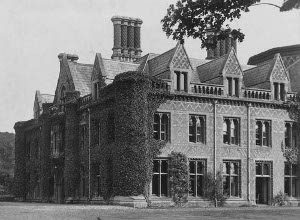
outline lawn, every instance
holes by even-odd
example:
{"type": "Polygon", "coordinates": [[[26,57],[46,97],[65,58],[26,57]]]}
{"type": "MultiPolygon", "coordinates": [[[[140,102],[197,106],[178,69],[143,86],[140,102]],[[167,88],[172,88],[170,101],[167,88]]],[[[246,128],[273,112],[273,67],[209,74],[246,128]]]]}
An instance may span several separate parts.
{"type": "Polygon", "coordinates": [[[157,209],[135,209],[127,207],[116,206],[80,205],[60,205],[52,204],[30,203],[18,203],[0,202],[0,219],[7,220],[23,219],[34,220],[41,220],[39,219],[48,220],[78,220],[80,219],[89,220],[125,219],[156,219],[154,220],[167,219],[223,219],[282,219],[286,220],[291,219],[300,220],[300,207],[270,207],[268,206],[262,207],[225,208],[179,208],[157,209]]]}

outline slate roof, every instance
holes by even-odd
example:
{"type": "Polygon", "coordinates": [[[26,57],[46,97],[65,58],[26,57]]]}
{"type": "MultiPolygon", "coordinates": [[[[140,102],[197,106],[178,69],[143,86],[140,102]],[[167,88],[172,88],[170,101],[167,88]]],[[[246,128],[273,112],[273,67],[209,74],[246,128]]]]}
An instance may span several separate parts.
{"type": "Polygon", "coordinates": [[[113,80],[115,77],[117,75],[124,72],[131,71],[135,71],[138,69],[139,65],[139,64],[132,63],[128,62],[122,62],[114,60],[107,59],[103,59],[103,63],[106,75],[108,80],[113,80]]]}
{"type": "Polygon", "coordinates": [[[154,76],[158,74],[166,71],[169,69],[170,63],[176,51],[177,47],[175,47],[164,53],[159,55],[148,61],[149,68],[149,72],[150,72],[152,76],[154,76]]]}
{"type": "Polygon", "coordinates": [[[221,76],[221,73],[228,57],[229,53],[210,61],[204,64],[197,67],[197,72],[200,78],[200,81],[203,83],[210,81],[221,76]]]}
{"type": "Polygon", "coordinates": [[[80,95],[81,97],[91,93],[91,78],[93,67],[93,65],[91,64],[85,64],[69,61],[68,62],[68,63],[75,88],[75,90],[80,92],[80,95]]]}
{"type": "Polygon", "coordinates": [[[258,88],[263,89],[271,89],[270,86],[269,79],[274,65],[276,61],[275,57],[274,59],[269,60],[262,63],[255,67],[244,71],[244,83],[246,87],[258,88]]]}

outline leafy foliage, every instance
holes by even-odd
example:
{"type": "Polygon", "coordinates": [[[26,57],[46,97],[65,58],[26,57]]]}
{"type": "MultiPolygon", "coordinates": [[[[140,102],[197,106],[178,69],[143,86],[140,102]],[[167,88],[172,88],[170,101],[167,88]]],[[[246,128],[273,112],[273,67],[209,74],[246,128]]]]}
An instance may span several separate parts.
{"type": "Polygon", "coordinates": [[[272,203],[273,206],[283,206],[287,205],[287,196],[281,191],[273,198],[272,203]]]}
{"type": "Polygon", "coordinates": [[[223,190],[222,175],[220,171],[218,171],[216,175],[216,179],[212,173],[207,173],[204,177],[204,198],[206,198],[213,202],[214,202],[215,206],[223,206],[226,200],[226,196],[224,195],[223,194],[223,190]]]}
{"type": "MultiPolygon", "coordinates": [[[[250,6],[262,4],[267,4],[269,3],[259,3],[261,0],[245,0],[241,1],[231,0],[223,1],[225,0],[178,0],[176,4],[177,5],[171,4],[167,10],[167,13],[161,21],[163,25],[162,29],[168,37],[171,36],[175,40],[182,40],[186,36],[200,39],[202,43],[201,48],[215,48],[217,40],[225,39],[230,35],[235,39],[242,42],[244,38],[244,33],[242,33],[240,29],[231,29],[228,23],[241,17],[242,12],[248,12],[250,6]],[[208,37],[207,30],[212,30],[219,34],[212,37],[212,39],[208,37]]],[[[300,3],[291,3],[292,7],[291,8],[296,7],[300,3]]],[[[280,8],[280,7],[270,3],[269,4],[280,8]]],[[[288,0],[291,2],[300,0],[288,0]]]]}
{"type": "Polygon", "coordinates": [[[169,170],[170,176],[170,180],[169,178],[170,184],[171,192],[173,200],[177,206],[181,206],[185,203],[188,202],[187,197],[188,197],[189,185],[189,177],[188,164],[188,160],[186,156],[182,153],[178,152],[171,152],[170,157],[169,170]]]}

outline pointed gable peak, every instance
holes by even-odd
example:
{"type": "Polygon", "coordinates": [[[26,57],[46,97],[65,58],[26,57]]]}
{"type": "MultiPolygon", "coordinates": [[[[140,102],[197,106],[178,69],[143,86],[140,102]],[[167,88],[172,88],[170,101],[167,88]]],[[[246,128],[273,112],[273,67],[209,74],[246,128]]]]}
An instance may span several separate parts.
{"type": "Polygon", "coordinates": [[[99,79],[99,76],[105,77],[106,75],[105,69],[104,68],[103,59],[101,53],[96,53],[95,59],[92,72],[91,81],[93,81],[99,79]]]}
{"type": "Polygon", "coordinates": [[[270,80],[277,81],[289,81],[289,76],[287,71],[285,67],[282,59],[280,54],[278,53],[277,52],[274,56],[273,61],[273,67],[271,68],[270,75],[270,80]]]}
{"type": "Polygon", "coordinates": [[[243,72],[240,64],[238,60],[236,55],[235,50],[232,46],[228,54],[225,55],[225,60],[224,65],[222,69],[222,73],[228,75],[228,74],[233,75],[242,76],[243,74],[243,72]]]}
{"type": "Polygon", "coordinates": [[[174,53],[169,65],[171,65],[174,67],[172,68],[187,69],[193,69],[186,51],[184,46],[183,41],[178,41],[175,48],[174,53]]]}

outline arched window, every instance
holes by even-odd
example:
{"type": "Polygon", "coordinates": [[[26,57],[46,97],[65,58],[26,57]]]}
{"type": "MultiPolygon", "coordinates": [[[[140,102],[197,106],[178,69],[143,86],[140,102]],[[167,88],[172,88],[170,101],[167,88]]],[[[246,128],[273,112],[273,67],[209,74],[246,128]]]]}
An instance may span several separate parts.
{"type": "Polygon", "coordinates": [[[198,142],[205,143],[205,116],[199,115],[190,115],[189,118],[189,142],[198,142]]]}
{"type": "Polygon", "coordinates": [[[269,137],[270,135],[269,122],[264,122],[263,125],[263,145],[265,146],[269,146],[270,144],[270,137],[269,137]]]}
{"type": "Polygon", "coordinates": [[[262,125],[261,121],[257,121],[256,124],[256,145],[260,145],[262,144],[261,142],[262,136],[261,138],[262,130],[262,125]]]}
{"type": "Polygon", "coordinates": [[[261,146],[271,146],[271,125],[270,121],[266,120],[257,120],[256,123],[256,145],[261,146]]]}
{"type": "Polygon", "coordinates": [[[230,143],[230,121],[229,119],[225,119],[223,122],[223,143],[228,144],[230,143]]]}
{"type": "Polygon", "coordinates": [[[240,132],[239,130],[240,128],[239,123],[239,119],[235,118],[224,118],[223,125],[223,143],[227,144],[231,144],[238,145],[239,143],[239,136],[240,132]]]}

